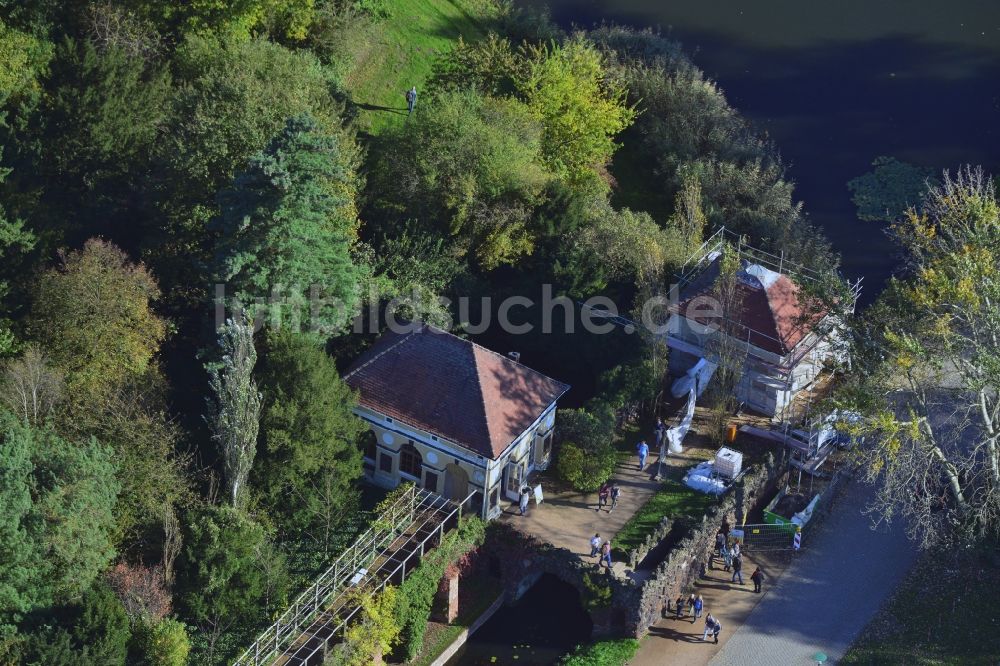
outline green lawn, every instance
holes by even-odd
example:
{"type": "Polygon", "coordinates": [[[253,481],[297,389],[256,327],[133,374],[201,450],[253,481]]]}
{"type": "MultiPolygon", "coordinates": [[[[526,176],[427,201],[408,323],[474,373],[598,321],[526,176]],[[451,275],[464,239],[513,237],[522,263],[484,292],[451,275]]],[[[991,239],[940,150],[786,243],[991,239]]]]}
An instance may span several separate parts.
{"type": "Polygon", "coordinates": [[[369,27],[364,35],[356,36],[356,58],[352,68],[345,77],[345,83],[357,103],[362,106],[362,120],[374,132],[392,123],[401,123],[405,118],[406,103],[403,93],[415,84],[419,94],[438,56],[452,48],[460,36],[468,42],[483,38],[494,26],[499,13],[494,0],[392,0],[391,15],[369,27]]]}
{"type": "Polygon", "coordinates": [[[956,563],[951,553],[924,555],[898,589],[894,596],[867,627],[841,663],[872,665],[906,664],[912,665],[948,664],[961,665],[1000,664],[1000,601],[996,595],[1000,583],[1000,567],[977,556],[964,556],[956,563]]]}
{"type": "Polygon", "coordinates": [[[672,478],[665,480],[661,487],[620,530],[613,542],[619,557],[626,557],[629,551],[643,543],[648,535],[659,525],[660,520],[664,515],[673,518],[684,515],[699,517],[715,502],[716,498],[689,488],[680,481],[686,469],[674,467],[668,469],[668,473],[672,478]]]}

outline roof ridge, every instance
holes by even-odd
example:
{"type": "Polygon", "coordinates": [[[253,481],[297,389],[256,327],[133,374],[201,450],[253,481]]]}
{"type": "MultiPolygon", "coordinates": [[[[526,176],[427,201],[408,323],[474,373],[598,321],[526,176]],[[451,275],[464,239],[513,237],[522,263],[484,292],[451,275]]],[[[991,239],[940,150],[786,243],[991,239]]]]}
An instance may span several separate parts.
{"type": "Polygon", "coordinates": [[[402,344],[412,336],[416,331],[409,331],[388,347],[380,352],[374,355],[366,361],[353,369],[343,376],[342,379],[345,380],[364,368],[370,365],[383,356],[402,344]]]}
{"type": "Polygon", "coordinates": [[[476,352],[477,348],[485,349],[470,341],[471,345],[471,349],[475,374],[475,381],[479,396],[478,403],[482,410],[483,414],[483,420],[486,430],[486,436],[492,447],[492,431],[489,411],[487,408],[483,387],[482,375],[478,358],[476,352]]]}

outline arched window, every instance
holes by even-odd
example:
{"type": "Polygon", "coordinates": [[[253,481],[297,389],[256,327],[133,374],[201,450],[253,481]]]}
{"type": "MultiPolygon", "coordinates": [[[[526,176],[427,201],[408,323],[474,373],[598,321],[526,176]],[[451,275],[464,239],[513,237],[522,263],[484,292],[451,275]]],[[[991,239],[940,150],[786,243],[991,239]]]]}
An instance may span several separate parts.
{"type": "Polygon", "coordinates": [[[406,444],[401,449],[399,459],[399,471],[417,479],[421,478],[422,459],[421,455],[412,444],[406,444]]]}

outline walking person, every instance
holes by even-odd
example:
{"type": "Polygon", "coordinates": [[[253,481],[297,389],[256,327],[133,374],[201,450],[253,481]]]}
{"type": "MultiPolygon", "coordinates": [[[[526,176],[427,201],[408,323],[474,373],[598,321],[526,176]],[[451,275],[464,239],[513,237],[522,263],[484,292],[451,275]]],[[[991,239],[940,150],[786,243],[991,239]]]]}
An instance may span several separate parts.
{"type": "Polygon", "coordinates": [[[692,623],[695,623],[697,619],[701,617],[702,611],[704,606],[704,602],[702,596],[698,595],[694,602],[693,609],[692,623]]]}
{"type": "Polygon", "coordinates": [[[411,115],[414,109],[417,98],[417,91],[414,85],[410,90],[406,91],[405,98],[407,102],[408,108],[408,116],[411,115]]]}
{"type": "Polygon", "coordinates": [[[722,627],[721,623],[717,620],[715,620],[712,632],[714,639],[714,643],[718,644],[719,640],[719,636],[721,632],[722,627]]]}
{"type": "Polygon", "coordinates": [[[740,585],[744,585],[743,577],[741,573],[742,567],[742,557],[734,557],[732,561],[733,574],[731,582],[735,582],[738,578],[740,585]]]}
{"type": "Polygon", "coordinates": [[[606,563],[608,569],[612,568],[611,550],[611,546],[610,541],[605,541],[602,547],[602,561],[606,563]]]}
{"type": "Polygon", "coordinates": [[[687,605],[691,613],[695,612],[694,611],[694,606],[696,599],[696,595],[692,593],[688,596],[687,605]]]}
{"type": "Polygon", "coordinates": [[[611,504],[609,509],[609,513],[615,509],[618,503],[621,493],[621,489],[617,483],[614,483],[611,488],[610,492],[611,504]]]}
{"type": "Polygon", "coordinates": [[[607,504],[610,493],[610,484],[606,480],[601,486],[598,491],[599,497],[598,509],[594,510],[598,512],[607,504]]]}
{"type": "Polygon", "coordinates": [[[721,552],[724,564],[724,572],[730,572],[732,567],[733,559],[732,552],[727,546],[723,545],[721,552]]]}
{"type": "Polygon", "coordinates": [[[760,568],[761,567],[756,567],[754,571],[751,575],[751,579],[754,584],[754,592],[759,594],[762,590],[762,583],[764,576],[760,568]]]}
{"type": "Polygon", "coordinates": [[[682,595],[679,595],[675,603],[675,614],[678,619],[684,617],[684,612],[685,600],[682,595]]]}
{"type": "Polygon", "coordinates": [[[602,541],[598,532],[590,540],[591,550],[590,557],[594,557],[599,555],[601,550],[602,541]]]}
{"type": "Polygon", "coordinates": [[[661,418],[658,416],[654,430],[654,436],[657,449],[661,449],[666,435],[666,427],[661,418]]]}
{"type": "Polygon", "coordinates": [[[714,617],[710,612],[706,616],[705,625],[705,629],[703,634],[702,641],[706,641],[708,636],[713,630],[716,622],[714,617]]]}
{"type": "Polygon", "coordinates": [[[520,492],[519,503],[520,515],[523,516],[526,514],[528,507],[529,502],[530,494],[529,490],[527,486],[523,486],[520,492]]]}
{"type": "Polygon", "coordinates": [[[646,458],[648,458],[649,448],[645,440],[641,440],[636,447],[639,459],[639,470],[642,471],[645,467],[646,458]]]}
{"type": "Polygon", "coordinates": [[[715,539],[715,551],[709,559],[709,567],[714,569],[714,560],[717,555],[721,559],[723,556],[723,551],[726,546],[726,538],[720,529],[717,533],[715,539]]]}

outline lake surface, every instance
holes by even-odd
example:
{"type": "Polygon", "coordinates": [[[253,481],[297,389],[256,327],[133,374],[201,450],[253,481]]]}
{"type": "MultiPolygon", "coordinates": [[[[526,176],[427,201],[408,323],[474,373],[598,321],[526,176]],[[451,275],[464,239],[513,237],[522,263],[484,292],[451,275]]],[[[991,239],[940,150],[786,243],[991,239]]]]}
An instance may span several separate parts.
{"type": "Polygon", "coordinates": [[[557,663],[562,655],[567,654],[576,646],[590,642],[592,626],[589,616],[580,604],[580,596],[576,589],[547,573],[527,592],[517,604],[499,609],[495,615],[470,637],[468,642],[447,662],[447,666],[543,666],[557,663]]]}
{"type": "Polygon", "coordinates": [[[846,187],[848,180],[867,171],[873,159],[883,154],[938,170],[979,163],[995,174],[1000,173],[1000,0],[841,0],[823,3],[807,0],[519,0],[523,5],[548,5],[558,24],[588,26],[605,21],[659,29],[680,41],[702,69],[721,84],[731,103],[776,141],[810,217],[823,228],[843,257],[843,272],[850,277],[865,276],[865,301],[870,300],[895,263],[894,248],[884,235],[883,224],[858,221],[846,187]]]}

